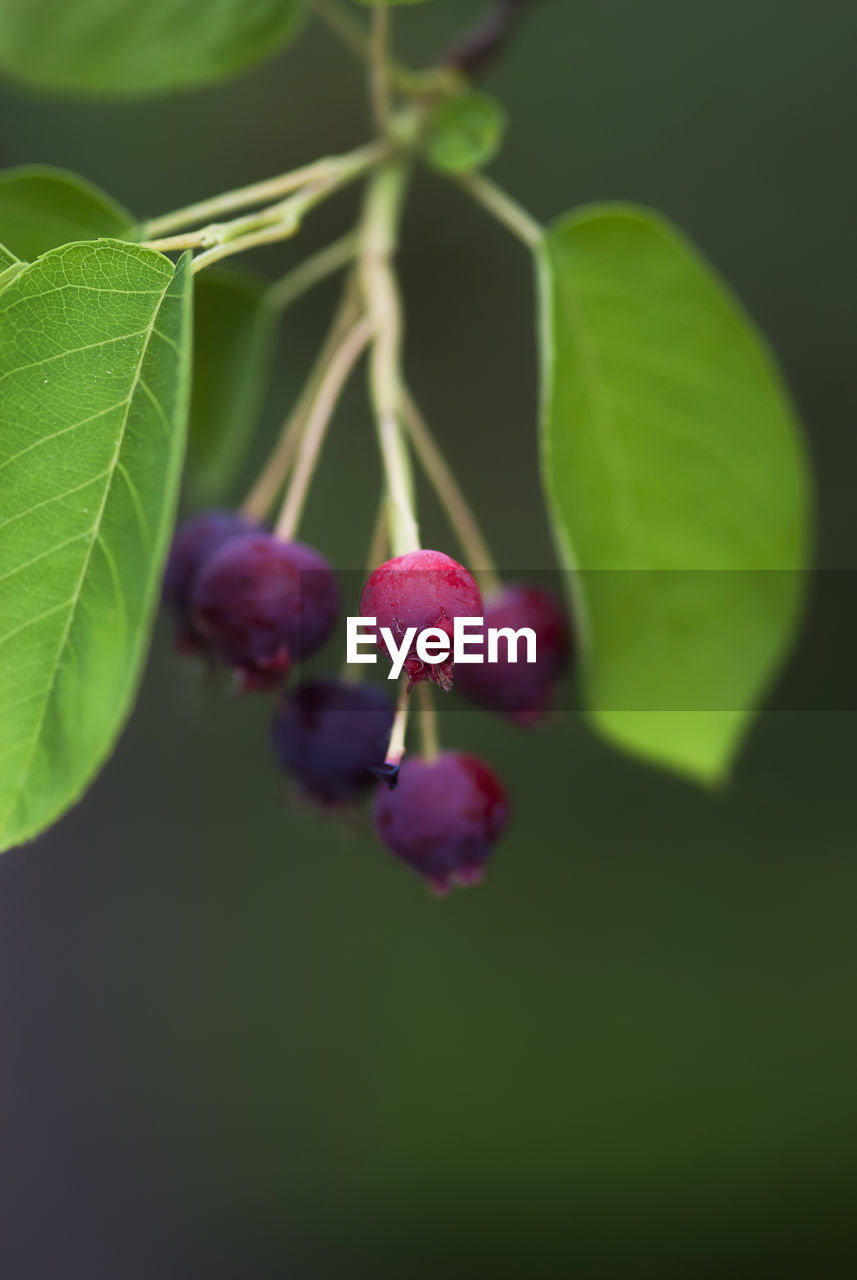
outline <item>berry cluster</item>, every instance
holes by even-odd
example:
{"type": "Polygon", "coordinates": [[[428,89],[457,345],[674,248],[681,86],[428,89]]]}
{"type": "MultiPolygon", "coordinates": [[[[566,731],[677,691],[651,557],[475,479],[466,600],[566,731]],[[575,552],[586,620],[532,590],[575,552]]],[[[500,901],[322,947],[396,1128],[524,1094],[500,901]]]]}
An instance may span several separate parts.
{"type": "MultiPolygon", "coordinates": [[[[465,753],[432,749],[422,756],[404,756],[404,723],[412,687],[428,679],[448,691],[453,682],[452,660],[426,666],[412,649],[405,660],[406,684],[398,711],[377,687],[340,679],[310,679],[282,692],[291,667],[317,653],[331,636],[340,614],[340,595],[334,571],[319,552],[301,543],[283,540],[237,512],[212,511],[192,517],[179,527],[170,553],[163,588],[164,602],[175,624],[177,648],[231,668],[243,689],[278,692],[271,735],[280,764],[307,795],[326,808],[352,804],[374,790],[373,824],[383,846],[416,871],[442,896],[454,885],[476,884],[508,818],[508,796],[502,781],[486,763],[465,753]]],[[[459,667],[456,684],[468,698],[521,724],[530,724],[545,714],[571,651],[566,614],[549,593],[531,584],[512,584],[484,602],[472,573],[446,554],[422,549],[387,561],[371,573],[363,589],[360,611],[401,640],[411,626],[451,636],[455,617],[483,617],[492,626],[533,629],[537,637],[536,663],[500,661],[459,667]]]]}

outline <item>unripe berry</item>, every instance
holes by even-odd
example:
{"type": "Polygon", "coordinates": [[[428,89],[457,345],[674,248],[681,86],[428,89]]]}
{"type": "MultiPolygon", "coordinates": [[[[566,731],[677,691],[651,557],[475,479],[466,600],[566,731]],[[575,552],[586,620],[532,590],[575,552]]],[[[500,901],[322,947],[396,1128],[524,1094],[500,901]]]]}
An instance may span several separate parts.
{"type": "Polygon", "coordinates": [[[483,877],[483,868],[508,820],[508,797],[503,783],[488,765],[472,755],[446,751],[431,761],[417,757],[405,757],[395,791],[379,788],[374,807],[374,830],[385,847],[425,878],[434,892],[442,896],[454,886],[478,883],[483,877]]]}
{"type": "Polygon", "coordinates": [[[202,564],[218,548],[235,537],[252,532],[258,527],[235,512],[215,510],[200,513],[185,520],[178,528],[174,537],[166,565],[162,590],[163,601],[175,624],[177,649],[189,653],[201,653],[205,647],[191,620],[191,591],[196,576],[202,564]]]}
{"type": "MultiPolygon", "coordinates": [[[[361,600],[361,616],[375,618],[379,635],[378,646],[383,652],[387,650],[379,631],[383,626],[390,630],[397,644],[401,644],[409,628],[416,628],[417,634],[429,628],[435,628],[445,633],[452,641],[455,617],[481,617],[483,610],[479,588],[468,570],[444,553],[431,550],[419,550],[387,561],[372,573],[364,587],[361,600]]],[[[452,685],[452,660],[432,665],[423,664],[413,645],[409,651],[404,666],[412,685],[428,678],[446,690],[452,685]]]]}
{"type": "Polygon", "coordinates": [[[339,592],[332,568],[317,551],[298,543],[287,543],[263,532],[231,539],[204,562],[194,581],[191,596],[193,626],[223,661],[241,674],[246,689],[274,688],[285,676],[294,662],[310,657],[326,642],[336,625],[340,606],[339,592]]]}
{"type": "Polygon", "coordinates": [[[272,727],[274,747],[281,763],[297,780],[308,794],[326,804],[345,803],[356,800],[376,782],[376,773],[384,764],[395,712],[390,700],[377,688],[331,680],[313,680],[302,684],[283,699],[276,711],[272,727]]]}
{"type": "Polygon", "coordinates": [[[479,705],[502,714],[521,725],[531,725],[542,717],[547,711],[559,680],[569,663],[571,654],[571,633],[566,611],[552,594],[533,584],[515,582],[485,603],[485,627],[517,631],[523,628],[530,628],[536,635],[536,662],[526,662],[526,644],[519,642],[516,663],[508,660],[508,647],[503,637],[498,642],[498,662],[461,665],[457,673],[457,689],[479,705]]]}

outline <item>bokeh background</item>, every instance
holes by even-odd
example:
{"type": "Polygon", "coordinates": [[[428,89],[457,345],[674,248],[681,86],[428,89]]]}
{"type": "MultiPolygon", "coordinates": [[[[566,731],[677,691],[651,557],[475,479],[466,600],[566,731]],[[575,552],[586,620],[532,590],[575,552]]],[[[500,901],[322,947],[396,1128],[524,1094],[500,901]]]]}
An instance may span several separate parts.
{"type": "MultiPolygon", "coordinates": [[[[35,845],[5,856],[0,870],[0,1271],[11,1280],[247,1280],[515,1275],[846,1274],[857,1181],[857,870],[854,683],[855,464],[854,7],[834,0],[553,0],[539,7],[488,84],[507,103],[513,123],[494,174],[542,219],[590,198],[633,198],[659,207],[681,224],[734,284],[779,351],[807,425],[820,492],[817,560],[827,571],[787,680],[816,692],[760,716],[727,791],[711,796],[610,752],[570,713],[530,735],[462,711],[448,720],[447,738],[488,756],[512,784],[515,816],[484,889],[437,903],[357,825],[339,829],[289,801],[271,758],[264,704],[225,697],[178,663],[161,626],[137,712],[115,757],[82,805],[35,845]]],[[[409,308],[408,365],[415,388],[481,512],[505,568],[549,568],[554,562],[538,489],[531,277],[524,253],[454,189],[424,176],[413,191],[401,261],[409,308]]],[[[312,25],[294,50],[250,76],[216,90],[144,105],[68,105],[0,90],[0,164],[46,161],[78,169],[144,216],[359,143],[368,130],[361,72],[323,30],[312,25]]],[[[341,412],[307,516],[305,536],[351,569],[371,526],[379,471],[361,385],[341,412]]],[[[320,338],[335,294],[325,288],[288,316],[255,460],[261,457],[320,338]]],[[[437,0],[397,16],[402,53],[425,63],[480,6],[467,0],[437,0]]],[[[355,201],[350,194],[312,218],[300,240],[259,263],[278,271],[349,225],[355,201]]],[[[430,540],[452,545],[428,499],[424,519],[430,540]]]]}

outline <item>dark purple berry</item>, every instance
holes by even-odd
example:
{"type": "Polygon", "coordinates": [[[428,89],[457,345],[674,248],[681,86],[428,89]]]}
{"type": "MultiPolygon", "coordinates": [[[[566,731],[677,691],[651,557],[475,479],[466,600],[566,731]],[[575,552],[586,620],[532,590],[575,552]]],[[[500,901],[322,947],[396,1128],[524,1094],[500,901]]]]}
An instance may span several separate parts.
{"type": "Polygon", "coordinates": [[[417,757],[406,757],[402,765],[396,791],[378,790],[374,807],[374,824],[377,835],[386,848],[426,879],[434,892],[444,895],[456,884],[465,885],[481,882],[483,869],[505,827],[509,808],[507,790],[492,769],[477,757],[457,752],[444,752],[432,761],[417,757]]]}
{"type": "Polygon", "coordinates": [[[340,601],[335,575],[327,561],[317,551],[298,543],[285,543],[266,533],[254,533],[230,540],[206,560],[193,582],[191,616],[194,627],[212,649],[225,663],[241,673],[245,689],[269,689],[281,682],[293,664],[314,654],[328,639],[338,620],[340,601]]]}
{"type": "Polygon", "coordinates": [[[506,638],[499,638],[497,663],[458,664],[456,688],[480,706],[505,715],[520,725],[530,725],[542,718],[549,707],[558,682],[568,665],[571,657],[571,633],[566,612],[553,595],[536,585],[516,582],[486,602],[484,620],[486,631],[490,628],[518,630],[529,627],[536,634],[536,662],[526,662],[526,644],[522,638],[517,647],[517,662],[509,662],[506,638]]]}
{"type": "Polygon", "coordinates": [[[356,800],[376,783],[375,770],[383,769],[395,712],[388,698],[376,688],[333,680],[313,680],[302,684],[282,700],[275,714],[272,730],[275,749],[281,763],[310,795],[327,804],[345,803],[356,800]]]}
{"type": "MultiPolygon", "coordinates": [[[[409,628],[416,628],[417,633],[433,627],[445,633],[452,641],[455,617],[481,617],[483,610],[481,595],[475,580],[465,568],[446,554],[430,550],[419,550],[390,560],[373,571],[364,587],[361,600],[361,616],[376,618],[379,649],[386,653],[386,646],[380,635],[381,627],[389,628],[397,644],[401,644],[409,628]]],[[[413,685],[428,678],[446,690],[452,685],[452,659],[433,665],[424,665],[412,645],[403,666],[413,685]]]]}
{"type": "Polygon", "coordinates": [[[253,531],[258,527],[235,512],[217,510],[200,513],[187,519],[177,529],[168,557],[162,588],[163,601],[174,622],[176,630],[176,645],[182,652],[197,653],[204,649],[204,642],[194,627],[191,618],[191,592],[194,580],[204,560],[230,539],[253,531]]]}

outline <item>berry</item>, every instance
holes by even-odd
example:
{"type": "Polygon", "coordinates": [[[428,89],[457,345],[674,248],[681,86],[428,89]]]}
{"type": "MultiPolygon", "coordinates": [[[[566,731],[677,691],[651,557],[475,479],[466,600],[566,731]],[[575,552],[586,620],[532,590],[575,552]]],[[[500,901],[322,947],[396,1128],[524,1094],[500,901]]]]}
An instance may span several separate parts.
{"type": "Polygon", "coordinates": [[[536,663],[526,662],[526,647],[523,641],[518,645],[518,661],[513,663],[508,660],[508,648],[504,639],[498,641],[498,662],[460,665],[457,675],[457,688],[474,702],[487,709],[501,713],[520,725],[532,725],[546,713],[558,682],[569,663],[571,654],[571,634],[566,612],[553,595],[533,584],[517,583],[506,587],[497,595],[486,602],[484,622],[486,628],[509,628],[516,631],[527,626],[536,634],[536,663]]]}
{"type": "Polygon", "coordinates": [[[194,580],[191,596],[192,623],[219,657],[242,675],[245,690],[275,687],[295,663],[312,655],[327,641],[337,622],[340,604],[336,578],[327,561],[316,551],[299,543],[286,543],[264,532],[233,538],[207,558],[194,580]]]}
{"type": "Polygon", "coordinates": [[[280,762],[298,781],[306,792],[326,804],[345,803],[357,799],[376,782],[375,770],[383,769],[395,712],[388,698],[376,688],[331,680],[313,680],[302,684],[283,700],[276,711],[272,728],[274,746],[280,762]]]}
{"type": "MultiPolygon", "coordinates": [[[[363,590],[361,601],[362,617],[375,617],[379,633],[378,648],[384,651],[386,646],[379,632],[383,626],[390,630],[397,644],[401,644],[409,628],[416,628],[417,634],[429,628],[441,629],[452,641],[454,618],[459,617],[482,617],[483,609],[480,591],[472,576],[462,565],[443,553],[430,550],[419,550],[387,561],[371,574],[363,590]]],[[[423,664],[412,646],[403,665],[412,685],[428,678],[448,691],[452,684],[452,659],[432,665],[423,664]]]]}
{"type": "Polygon", "coordinates": [[[454,884],[465,885],[481,882],[484,866],[508,819],[508,797],[503,783],[489,766],[474,756],[457,752],[444,752],[433,761],[411,756],[403,762],[396,791],[378,790],[374,808],[374,826],[380,841],[397,857],[423,876],[436,894],[445,895],[454,884]]]}
{"type": "Polygon", "coordinates": [[[187,519],[178,528],[169,553],[162,588],[163,601],[174,622],[176,629],[176,646],[181,652],[198,653],[204,651],[205,643],[193,625],[191,617],[191,591],[196,576],[204,560],[230,539],[255,530],[255,525],[235,512],[215,510],[201,513],[187,519]]]}

